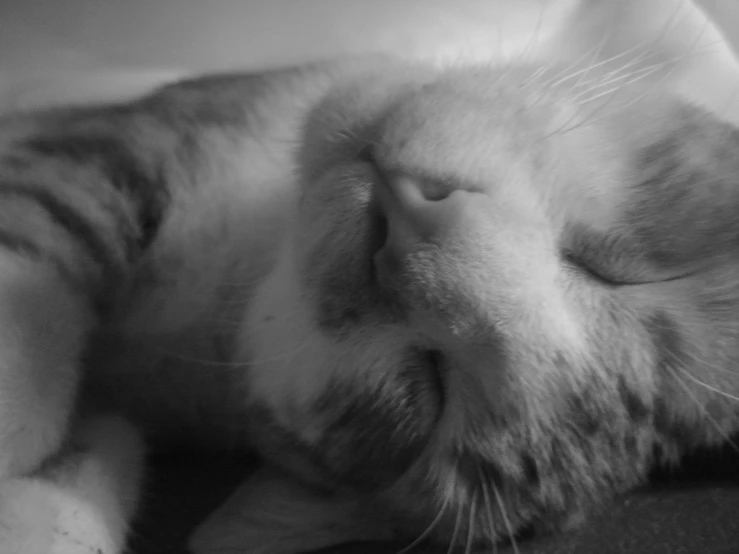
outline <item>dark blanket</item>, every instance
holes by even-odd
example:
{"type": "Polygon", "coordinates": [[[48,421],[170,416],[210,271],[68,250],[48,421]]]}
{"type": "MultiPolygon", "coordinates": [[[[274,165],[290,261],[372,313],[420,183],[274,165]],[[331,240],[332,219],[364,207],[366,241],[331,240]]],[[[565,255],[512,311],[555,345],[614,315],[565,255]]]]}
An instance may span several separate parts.
{"type": "MultiPolygon", "coordinates": [[[[520,554],[739,554],[739,455],[728,449],[719,453],[701,453],[690,459],[680,471],[656,473],[650,486],[625,496],[606,508],[581,529],[558,536],[524,541],[519,544],[520,554]]],[[[135,531],[131,554],[184,554],[187,535],[191,529],[222,502],[255,466],[254,460],[189,453],[179,453],[156,459],[149,475],[143,513],[135,531]]],[[[395,554],[405,545],[363,544],[332,548],[330,554],[395,554]]],[[[413,550],[420,554],[431,551],[426,547],[420,546],[413,550]]],[[[511,548],[498,548],[500,554],[513,553],[511,548]]]]}

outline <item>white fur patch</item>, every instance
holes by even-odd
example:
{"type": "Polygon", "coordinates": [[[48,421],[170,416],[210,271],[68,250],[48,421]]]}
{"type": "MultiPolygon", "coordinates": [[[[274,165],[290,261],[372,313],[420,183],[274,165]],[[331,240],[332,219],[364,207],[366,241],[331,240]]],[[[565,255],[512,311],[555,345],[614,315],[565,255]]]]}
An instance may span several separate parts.
{"type": "Polygon", "coordinates": [[[83,450],[60,460],[40,476],[8,480],[0,484],[0,551],[4,554],[119,554],[123,549],[129,522],[136,507],[141,478],[143,455],[142,442],[135,430],[120,418],[99,418],[86,424],[75,438],[83,444],[83,450]]]}
{"type": "Polygon", "coordinates": [[[78,358],[84,336],[90,323],[87,309],[79,298],[49,268],[3,251],[0,255],[0,394],[0,476],[19,476],[35,470],[41,462],[58,448],[64,436],[78,380],[78,358]]]}

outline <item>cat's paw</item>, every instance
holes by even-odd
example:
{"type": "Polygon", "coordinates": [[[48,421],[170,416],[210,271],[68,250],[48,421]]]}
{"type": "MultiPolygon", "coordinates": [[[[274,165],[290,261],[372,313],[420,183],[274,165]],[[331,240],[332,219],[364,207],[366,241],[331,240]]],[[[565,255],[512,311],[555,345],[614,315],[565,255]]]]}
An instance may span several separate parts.
{"type": "Polygon", "coordinates": [[[91,319],[89,308],[56,274],[27,259],[6,253],[0,247],[0,423],[0,479],[7,479],[30,474],[37,470],[43,461],[59,449],[68,432],[68,422],[73,410],[79,376],[79,354],[82,350],[91,319]]]}
{"type": "Polygon", "coordinates": [[[321,494],[307,489],[289,477],[273,469],[264,468],[259,470],[236,490],[228,500],[202,524],[198,528],[190,539],[189,548],[193,554],[213,554],[225,552],[242,552],[252,554],[294,554],[355,541],[385,541],[394,539],[390,525],[363,517],[359,510],[360,505],[355,499],[321,494]]]}
{"type": "Polygon", "coordinates": [[[115,417],[101,417],[90,421],[79,429],[75,436],[71,450],[54,461],[33,477],[10,479],[0,482],[0,551],[4,554],[119,554],[123,549],[128,523],[134,510],[138,496],[143,457],[143,444],[136,430],[122,419],[115,417]]]}

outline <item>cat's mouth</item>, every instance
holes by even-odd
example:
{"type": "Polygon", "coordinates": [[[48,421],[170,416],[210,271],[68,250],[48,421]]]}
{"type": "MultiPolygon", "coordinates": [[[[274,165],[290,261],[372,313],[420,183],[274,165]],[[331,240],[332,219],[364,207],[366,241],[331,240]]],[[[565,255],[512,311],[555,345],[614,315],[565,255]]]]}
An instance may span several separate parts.
{"type": "Polygon", "coordinates": [[[446,373],[443,356],[439,351],[420,345],[407,345],[389,356],[395,363],[386,364],[384,373],[363,381],[339,375],[331,380],[294,425],[280,424],[280,419],[265,402],[250,402],[250,419],[252,437],[262,455],[306,483],[331,488],[348,488],[360,493],[372,493],[389,488],[404,477],[415,464],[432,449],[446,405],[446,373]]]}

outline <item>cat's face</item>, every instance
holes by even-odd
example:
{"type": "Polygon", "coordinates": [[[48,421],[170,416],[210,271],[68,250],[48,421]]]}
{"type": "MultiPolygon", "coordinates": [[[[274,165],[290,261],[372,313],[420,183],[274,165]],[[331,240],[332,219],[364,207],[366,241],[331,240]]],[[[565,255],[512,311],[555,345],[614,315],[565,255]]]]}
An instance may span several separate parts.
{"type": "Polygon", "coordinates": [[[412,535],[434,523],[434,533],[442,542],[499,539],[530,525],[546,528],[564,523],[602,499],[639,483],[655,460],[675,457],[692,445],[721,441],[735,425],[735,402],[723,394],[739,392],[739,309],[739,134],[705,114],[638,85],[611,95],[581,77],[563,80],[561,71],[522,67],[502,70],[473,69],[437,75],[421,73],[363,80],[332,93],[309,118],[299,159],[300,197],[293,228],[275,270],[259,289],[247,327],[254,364],[248,375],[249,396],[262,429],[257,437],[265,454],[309,481],[334,482],[367,493],[373,504],[398,515],[398,525],[412,535]]]}

